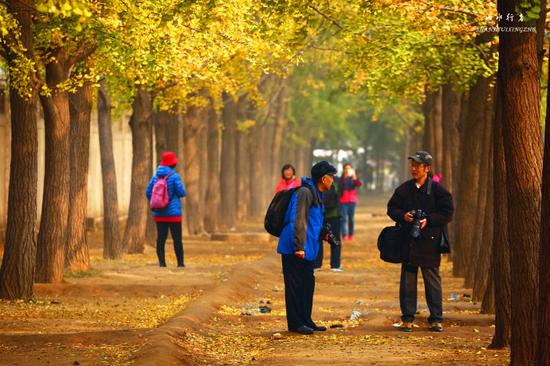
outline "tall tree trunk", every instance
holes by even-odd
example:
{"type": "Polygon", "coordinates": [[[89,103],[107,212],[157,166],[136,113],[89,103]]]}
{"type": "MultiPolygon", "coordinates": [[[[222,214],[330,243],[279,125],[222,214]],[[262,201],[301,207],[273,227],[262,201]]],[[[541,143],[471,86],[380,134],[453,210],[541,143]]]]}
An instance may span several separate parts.
{"type": "MultiPolygon", "coordinates": [[[[413,150],[411,141],[414,134],[414,127],[412,126],[405,127],[404,142],[404,148],[402,154],[402,164],[401,181],[408,180],[410,175],[410,162],[408,158],[413,152],[413,150]]],[[[365,161],[368,159],[367,151],[367,147],[368,143],[365,141],[363,145],[366,153],[365,161]]]]}
{"type": "Polygon", "coordinates": [[[471,89],[468,103],[467,115],[461,127],[461,154],[458,183],[457,207],[455,220],[455,248],[453,256],[453,274],[460,277],[465,276],[467,271],[471,268],[470,260],[471,245],[476,226],[477,192],[479,184],[479,179],[482,133],[474,133],[485,124],[485,112],[487,108],[487,99],[490,92],[489,79],[480,77],[471,89]]]}
{"type": "Polygon", "coordinates": [[[434,101],[432,115],[433,123],[432,121],[433,134],[432,132],[433,138],[432,145],[433,152],[431,152],[434,159],[435,166],[434,167],[434,173],[441,173],[442,168],[443,164],[443,137],[442,104],[442,88],[440,87],[434,94],[434,101]]]}
{"type": "MultiPolygon", "coordinates": [[[[479,179],[477,189],[477,206],[471,214],[475,216],[475,223],[471,246],[469,252],[465,254],[468,256],[468,267],[465,278],[465,287],[470,288],[474,287],[474,277],[478,269],[478,260],[481,259],[481,248],[489,245],[484,241],[486,234],[486,229],[490,224],[485,220],[491,218],[485,213],[487,211],[490,172],[489,166],[491,158],[491,143],[493,120],[493,113],[486,112],[484,124],[480,128],[481,142],[481,153],[478,159],[480,161],[479,168],[479,179]]],[[[494,110],[494,99],[491,93],[491,106],[490,110],[494,110]]],[[[473,300],[480,301],[484,293],[478,294],[478,297],[473,300]]],[[[488,270],[488,263],[484,264],[488,270]]],[[[488,254],[487,259],[491,257],[488,254]]]]}
{"type": "Polygon", "coordinates": [[[175,111],[155,111],[153,121],[154,125],[155,145],[155,152],[156,156],[153,160],[154,167],[161,159],[163,153],[167,151],[172,151],[179,157],[179,147],[178,138],[181,127],[180,119],[175,111]]]}
{"type": "Polygon", "coordinates": [[[511,283],[510,260],[510,246],[508,236],[508,218],[506,166],[503,140],[502,109],[502,87],[500,83],[500,76],[497,78],[497,90],[493,147],[494,151],[493,168],[494,172],[493,187],[494,194],[493,201],[493,210],[494,222],[493,233],[492,266],[493,271],[495,291],[495,333],[490,347],[498,349],[510,346],[511,332],[511,283]]]}
{"type": "Polygon", "coordinates": [[[223,100],[224,104],[222,112],[223,130],[221,165],[221,185],[224,187],[221,193],[221,201],[222,223],[228,228],[232,228],[235,223],[235,219],[237,208],[237,169],[236,165],[237,135],[236,125],[237,117],[237,104],[231,95],[223,94],[223,100]]]}
{"type": "Polygon", "coordinates": [[[199,159],[200,163],[199,170],[199,209],[201,213],[201,224],[200,235],[206,235],[206,231],[204,226],[205,218],[209,208],[206,204],[206,197],[208,174],[208,152],[207,148],[208,140],[208,120],[210,111],[208,107],[203,107],[201,110],[201,116],[199,138],[199,159]]]}
{"type": "MultiPolygon", "coordinates": [[[[158,163],[161,159],[163,152],[169,151],[168,144],[168,135],[171,135],[168,132],[168,122],[170,118],[170,112],[166,111],[160,111],[158,110],[154,112],[153,122],[154,128],[155,142],[156,162],[158,163]]],[[[174,134],[174,131],[171,131],[171,134],[174,134]]]]}
{"type": "Polygon", "coordinates": [[[103,257],[107,259],[120,259],[123,254],[123,248],[120,236],[120,228],[118,216],[118,201],[117,184],[115,164],[113,148],[112,125],[111,113],[112,107],[110,96],[107,89],[107,84],[105,80],[101,80],[98,95],[98,128],[102,175],[103,199],[103,219],[104,241],[103,257]]]}
{"type": "MultiPolygon", "coordinates": [[[[542,139],[540,125],[540,90],[539,47],[536,33],[500,32],[499,53],[502,60],[501,79],[503,103],[503,130],[507,173],[509,220],[508,230],[510,243],[511,270],[513,274],[511,283],[512,297],[512,323],[511,366],[535,364],[537,357],[538,265],[539,258],[542,167],[542,139]]],[[[498,0],[498,11],[502,14],[513,13],[521,1],[505,0],[498,0]]],[[[546,7],[546,1],[540,1],[540,7],[543,13],[536,29],[543,33],[546,7]]],[[[518,22],[509,22],[503,19],[502,26],[523,26],[518,22]]]]}
{"type": "MultiPolygon", "coordinates": [[[[0,272],[0,297],[7,299],[29,299],[33,297],[33,286],[35,266],[36,246],[35,232],[37,208],[38,130],[36,118],[36,108],[38,100],[38,88],[34,87],[29,91],[30,97],[22,97],[16,89],[10,84],[9,90],[11,113],[11,148],[10,181],[8,200],[8,213],[4,252],[0,272]]],[[[18,22],[20,26],[20,42],[25,47],[24,56],[32,61],[34,48],[32,29],[32,13],[26,10],[32,7],[33,1],[24,0],[8,2],[8,9],[18,22]]],[[[19,56],[9,53],[7,61],[10,66],[19,61],[19,56]]]]}
{"type": "Polygon", "coordinates": [[[251,189],[249,170],[250,164],[249,131],[245,132],[238,132],[237,137],[238,144],[237,155],[237,198],[238,196],[236,218],[238,222],[243,222],[247,216],[250,199],[250,187],[251,189]]]}
{"type": "MultiPolygon", "coordinates": [[[[249,213],[249,218],[253,220],[262,220],[265,214],[266,205],[263,203],[266,197],[265,186],[262,182],[268,172],[266,170],[261,158],[263,144],[264,146],[264,141],[261,136],[262,132],[262,126],[255,125],[250,132],[250,143],[249,147],[250,151],[250,165],[248,171],[250,175],[250,181],[253,188],[253,199],[251,199],[251,207],[249,213]]],[[[269,195],[274,194],[274,187],[269,191],[269,195]]]]}
{"type": "MultiPolygon", "coordinates": [[[[457,239],[457,226],[456,213],[460,208],[461,195],[459,181],[462,174],[461,169],[462,166],[461,159],[454,159],[452,188],[453,196],[456,200],[455,205],[455,218],[449,226],[450,233],[450,237],[454,246],[454,250],[449,254],[449,258],[453,261],[453,275],[458,277],[458,273],[463,273],[464,269],[459,269],[459,259],[456,258],[458,253],[461,251],[460,244],[457,239]]],[[[469,106],[470,94],[469,92],[464,92],[461,96],[460,111],[458,119],[457,128],[458,135],[454,136],[458,141],[457,145],[452,147],[458,149],[453,151],[454,156],[460,156],[463,148],[462,144],[465,127],[467,123],[469,106]]]]}
{"type": "MultiPolygon", "coordinates": [[[[237,178],[238,176],[237,183],[237,220],[240,222],[244,221],[247,217],[251,195],[250,189],[251,189],[249,169],[250,169],[250,149],[249,144],[250,136],[250,129],[240,130],[237,135],[237,178]]],[[[243,122],[249,119],[250,101],[248,95],[246,95],[239,98],[238,107],[238,121],[243,122]]]]}
{"type": "MultiPolygon", "coordinates": [[[[448,84],[443,86],[442,95],[442,122],[443,144],[443,150],[442,173],[444,186],[452,193],[455,198],[459,196],[456,188],[458,170],[460,134],[458,129],[460,121],[462,102],[462,97],[463,93],[459,93],[454,90],[452,85],[448,84]]],[[[451,242],[455,244],[455,222],[449,223],[449,234],[451,242]]],[[[452,260],[454,249],[449,256],[449,260],[452,260]]]]}
{"type": "Polygon", "coordinates": [[[482,150],[488,150],[486,155],[483,156],[484,162],[481,174],[487,176],[484,180],[485,190],[485,196],[482,197],[483,203],[479,211],[483,213],[483,221],[479,220],[478,223],[484,222],[480,229],[481,234],[477,243],[477,251],[478,255],[472,259],[475,271],[472,281],[473,288],[472,299],[477,302],[482,301],[487,290],[491,263],[491,255],[493,243],[493,177],[492,170],[489,163],[493,160],[492,148],[491,143],[493,139],[492,135],[493,123],[488,123],[484,145],[487,146],[482,150]]]}
{"type": "Polygon", "coordinates": [[[433,134],[434,130],[433,127],[434,120],[433,119],[434,97],[434,93],[426,93],[425,100],[423,106],[424,123],[423,132],[423,143],[422,149],[429,152],[433,155],[433,145],[434,138],[433,134]]]}
{"type": "Polygon", "coordinates": [[[485,314],[495,314],[495,306],[496,308],[495,299],[495,293],[494,274],[493,270],[489,267],[488,269],[489,271],[486,288],[481,304],[480,313],[485,314]]]}
{"type": "MultiPolygon", "coordinates": [[[[550,365],[550,272],[544,264],[550,263],[550,223],[550,185],[550,92],[547,95],[547,103],[545,129],[544,163],[542,181],[542,198],[541,217],[544,218],[541,222],[541,241],[539,261],[539,302],[538,325],[538,344],[539,354],[537,366],[541,366],[550,365]]],[[[550,83],[548,87],[550,90],[550,83]]]]}
{"type": "Polygon", "coordinates": [[[89,266],[89,250],[86,235],[86,227],[88,195],[88,176],[91,114],[93,99],[91,82],[86,82],[75,94],[71,94],[69,99],[70,115],[70,178],[69,209],[67,235],[67,240],[65,248],[65,267],[71,271],[86,271],[89,266]]]}
{"type": "Polygon", "coordinates": [[[446,85],[443,87],[442,102],[443,109],[442,114],[443,140],[443,153],[444,155],[442,168],[443,180],[444,184],[452,193],[456,193],[453,188],[457,168],[456,163],[459,157],[459,136],[458,127],[460,115],[461,99],[461,94],[454,91],[452,85],[446,85]]]}
{"type": "Polygon", "coordinates": [[[201,131],[205,124],[201,122],[202,112],[198,107],[192,106],[188,106],[184,118],[184,154],[185,160],[184,165],[185,169],[184,180],[187,193],[186,202],[186,219],[190,235],[196,235],[200,234],[204,231],[203,226],[203,212],[201,212],[199,179],[200,177],[200,152],[199,139],[201,131]]]}
{"type": "MultiPolygon", "coordinates": [[[[148,209],[147,210],[146,230],[145,237],[145,243],[151,247],[156,248],[156,237],[157,233],[156,224],[154,221],[152,210],[148,209]]],[[[155,171],[156,167],[154,159],[155,151],[153,144],[154,136],[153,122],[154,120],[154,111],[151,111],[151,122],[149,125],[149,136],[151,142],[150,147],[148,170],[147,176],[150,178],[155,171]]]]}
{"type": "Polygon", "coordinates": [[[210,104],[207,111],[208,125],[207,147],[208,155],[208,170],[207,189],[205,199],[205,205],[208,211],[204,219],[205,230],[210,233],[215,232],[218,227],[219,220],[221,199],[220,184],[220,127],[219,116],[213,105],[210,104]]]}
{"type": "Polygon", "coordinates": [[[442,120],[442,96],[441,89],[436,90],[438,91],[427,93],[423,108],[425,122],[423,140],[423,150],[428,151],[433,157],[432,171],[435,173],[439,173],[443,162],[443,150],[442,145],[443,141],[442,120]]]}
{"type": "Polygon", "coordinates": [[[281,80],[281,84],[278,97],[277,98],[277,107],[275,115],[275,119],[273,139],[272,148],[273,156],[275,157],[273,167],[274,173],[281,164],[281,158],[280,160],[281,153],[282,141],[285,128],[287,120],[288,91],[287,84],[287,80],[281,80]]]}
{"type": "Polygon", "coordinates": [[[67,80],[70,71],[64,53],[60,51],[54,61],[46,65],[46,81],[49,87],[54,90],[51,96],[40,96],[44,111],[45,133],[45,172],[43,201],[40,228],[37,245],[37,259],[36,282],[54,283],[61,282],[63,278],[65,247],[67,236],[67,229],[69,202],[69,196],[70,148],[69,144],[70,128],[69,97],[67,92],[57,89],[57,85],[67,80]]]}
{"type": "Polygon", "coordinates": [[[131,253],[143,253],[146,239],[146,230],[148,214],[148,208],[147,201],[143,196],[150,178],[151,170],[151,148],[152,144],[151,137],[152,115],[152,98],[151,93],[138,87],[132,106],[133,111],[129,123],[132,133],[132,173],[130,199],[127,222],[122,243],[124,249],[131,253]]]}

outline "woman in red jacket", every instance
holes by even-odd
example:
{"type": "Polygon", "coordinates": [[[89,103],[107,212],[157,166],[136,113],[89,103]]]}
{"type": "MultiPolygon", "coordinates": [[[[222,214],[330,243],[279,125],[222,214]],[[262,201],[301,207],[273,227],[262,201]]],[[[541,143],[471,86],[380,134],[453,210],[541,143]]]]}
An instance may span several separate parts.
{"type": "Polygon", "coordinates": [[[361,186],[361,182],[357,178],[354,170],[351,164],[346,163],[343,168],[343,173],[339,182],[341,195],[340,200],[342,207],[341,231],[343,236],[343,240],[354,240],[354,219],[355,209],[357,202],[357,188],[361,186]],[[348,228],[346,228],[346,221],[348,221],[348,228]]]}
{"type": "Polygon", "coordinates": [[[283,190],[287,190],[293,188],[301,186],[301,179],[295,177],[296,172],[294,167],[290,164],[286,164],[282,167],[281,174],[281,179],[279,183],[276,187],[276,192],[279,192],[283,190]]]}

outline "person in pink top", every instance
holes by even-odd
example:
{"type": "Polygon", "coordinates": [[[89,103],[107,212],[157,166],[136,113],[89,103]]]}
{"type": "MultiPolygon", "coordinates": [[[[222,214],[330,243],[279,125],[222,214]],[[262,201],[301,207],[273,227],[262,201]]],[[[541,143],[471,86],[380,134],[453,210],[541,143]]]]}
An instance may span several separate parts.
{"type": "Polygon", "coordinates": [[[286,164],[282,167],[281,174],[281,179],[276,188],[276,192],[279,192],[283,190],[287,190],[293,188],[301,186],[301,179],[295,177],[296,172],[294,167],[290,164],[286,164]]]}
{"type": "Polygon", "coordinates": [[[361,186],[361,182],[357,178],[354,170],[351,164],[346,163],[343,168],[343,173],[339,181],[340,189],[340,202],[342,206],[342,214],[341,229],[343,237],[343,240],[354,240],[354,217],[356,205],[358,200],[357,197],[357,188],[361,186]],[[346,226],[346,220],[348,225],[346,226]]]}

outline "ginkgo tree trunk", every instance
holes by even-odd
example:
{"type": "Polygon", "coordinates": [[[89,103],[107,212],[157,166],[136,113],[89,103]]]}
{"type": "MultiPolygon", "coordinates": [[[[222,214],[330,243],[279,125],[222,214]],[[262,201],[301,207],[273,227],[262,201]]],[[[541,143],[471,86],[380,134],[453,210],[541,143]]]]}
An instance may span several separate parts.
{"type": "Polygon", "coordinates": [[[103,228],[104,234],[103,253],[103,257],[107,259],[118,259],[122,257],[123,253],[123,249],[121,240],[119,220],[118,216],[119,212],[116,171],[113,148],[112,123],[112,105],[106,80],[102,79],[100,83],[97,100],[98,120],[98,128],[101,162],[103,197],[103,228]]]}
{"type": "MultiPolygon", "coordinates": [[[[32,85],[28,90],[28,95],[21,94],[15,79],[10,78],[9,83],[11,134],[11,149],[10,182],[8,201],[8,215],[4,251],[0,273],[0,297],[7,299],[29,299],[33,297],[33,287],[35,266],[36,244],[35,232],[37,211],[38,155],[38,129],[36,117],[36,109],[38,102],[38,85],[32,85]]],[[[34,42],[32,24],[32,16],[28,9],[32,7],[32,1],[24,0],[16,0],[8,3],[8,10],[18,27],[19,39],[24,50],[21,54],[14,53],[11,49],[4,49],[6,53],[0,53],[6,60],[9,68],[15,67],[23,61],[29,61],[34,59],[34,42]]],[[[10,47],[17,47],[17,39],[8,39],[10,47]]],[[[17,31],[14,28],[12,35],[17,31]]]]}
{"type": "Polygon", "coordinates": [[[90,149],[90,132],[91,114],[93,99],[93,88],[91,82],[87,82],[74,93],[70,95],[70,152],[69,207],[67,237],[65,248],[65,266],[70,271],[86,271],[89,267],[89,250],[86,232],[88,194],[88,172],[90,149]]]}
{"type": "MultiPolygon", "coordinates": [[[[502,127],[505,150],[508,194],[508,230],[510,246],[511,272],[511,305],[512,315],[511,366],[535,364],[537,357],[538,267],[539,263],[541,190],[542,170],[542,137],[540,125],[540,60],[542,49],[536,32],[523,32],[505,31],[499,33],[499,59],[501,59],[499,74],[502,90],[502,127]]],[[[546,1],[527,2],[534,9],[538,8],[540,15],[535,28],[539,34],[544,31],[546,1]]],[[[513,14],[520,7],[520,1],[506,0],[498,0],[498,12],[502,14],[513,14]]],[[[503,27],[520,27],[525,25],[518,21],[504,18],[499,25],[503,27]]]]}
{"type": "Polygon", "coordinates": [[[137,88],[132,106],[132,114],[129,122],[132,133],[132,166],[131,181],[130,202],[128,212],[128,218],[125,229],[122,247],[130,253],[143,253],[144,249],[148,210],[149,210],[145,196],[145,192],[150,178],[151,152],[152,141],[151,138],[153,111],[153,101],[151,93],[143,88],[137,88]]]}
{"type": "Polygon", "coordinates": [[[45,66],[45,82],[51,93],[39,95],[44,112],[45,134],[45,167],[44,190],[40,227],[37,245],[37,264],[35,277],[37,282],[62,282],[65,259],[65,247],[69,215],[70,173],[70,126],[69,93],[63,86],[70,78],[74,65],[86,59],[95,49],[93,45],[84,43],[76,51],[69,53],[69,49],[64,47],[57,48],[53,56],[45,66]]]}

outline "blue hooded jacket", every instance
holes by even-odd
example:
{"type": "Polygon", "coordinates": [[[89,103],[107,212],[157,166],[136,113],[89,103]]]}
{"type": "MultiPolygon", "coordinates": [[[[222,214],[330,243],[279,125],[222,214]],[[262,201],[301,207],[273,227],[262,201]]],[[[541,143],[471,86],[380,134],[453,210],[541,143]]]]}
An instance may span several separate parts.
{"type": "Polygon", "coordinates": [[[302,186],[294,192],[289,204],[285,217],[285,222],[287,223],[283,229],[279,238],[277,250],[278,254],[294,254],[296,251],[305,250],[305,260],[310,261],[314,261],[318,255],[320,234],[323,224],[324,215],[323,194],[319,192],[315,184],[310,178],[304,177],[302,180],[302,186]]]}
{"type": "Polygon", "coordinates": [[[162,177],[172,173],[167,180],[168,192],[170,199],[168,206],[164,209],[160,211],[153,211],[153,217],[182,217],[182,206],[179,198],[186,197],[186,192],[181,179],[177,172],[173,169],[167,166],[159,166],[150,181],[146,191],[146,196],[149,201],[151,198],[153,187],[159,176],[162,177]]]}

